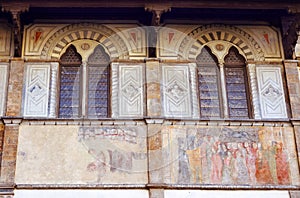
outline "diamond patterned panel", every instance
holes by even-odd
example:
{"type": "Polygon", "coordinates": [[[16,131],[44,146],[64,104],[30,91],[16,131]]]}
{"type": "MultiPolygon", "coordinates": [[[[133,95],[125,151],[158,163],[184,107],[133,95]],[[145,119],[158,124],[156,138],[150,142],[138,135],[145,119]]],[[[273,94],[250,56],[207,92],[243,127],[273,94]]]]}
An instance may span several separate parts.
{"type": "Polygon", "coordinates": [[[42,65],[44,64],[41,64],[37,65],[27,65],[26,82],[26,86],[25,90],[26,90],[25,96],[24,107],[24,116],[30,116],[47,117],[48,115],[49,93],[50,69],[50,65],[48,64],[42,65]]]}

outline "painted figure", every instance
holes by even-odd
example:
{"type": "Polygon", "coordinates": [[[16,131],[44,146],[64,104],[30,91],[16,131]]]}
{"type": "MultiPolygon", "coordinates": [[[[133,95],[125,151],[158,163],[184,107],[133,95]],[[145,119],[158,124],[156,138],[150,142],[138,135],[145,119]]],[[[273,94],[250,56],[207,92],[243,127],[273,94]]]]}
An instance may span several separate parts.
{"type": "Polygon", "coordinates": [[[247,151],[246,162],[248,171],[251,183],[254,184],[256,184],[256,176],[255,178],[256,170],[256,164],[257,152],[258,148],[257,147],[257,143],[253,142],[252,143],[251,148],[249,145],[246,149],[247,151]]]}
{"type": "Polygon", "coordinates": [[[193,183],[202,182],[202,171],[201,154],[201,150],[199,146],[198,148],[197,148],[193,150],[187,150],[186,153],[188,157],[189,161],[189,163],[193,180],[193,183]]]}
{"type": "Polygon", "coordinates": [[[212,150],[212,154],[213,152],[211,159],[212,163],[210,164],[212,165],[211,172],[211,183],[218,184],[220,184],[222,180],[222,176],[223,162],[221,156],[222,150],[221,146],[219,142],[217,142],[213,145],[212,150]]]}
{"type": "Polygon", "coordinates": [[[223,162],[222,179],[222,184],[231,184],[232,182],[232,175],[231,177],[232,168],[231,163],[232,159],[232,155],[228,148],[227,147],[225,143],[222,143],[222,147],[224,152],[223,158],[222,156],[223,162]]]}
{"type": "Polygon", "coordinates": [[[178,183],[188,183],[190,182],[190,178],[189,167],[188,161],[186,153],[186,149],[185,142],[183,138],[178,138],[178,158],[179,168],[178,183]]]}
{"type": "Polygon", "coordinates": [[[277,149],[275,159],[276,157],[276,168],[277,174],[278,184],[286,185],[290,183],[289,171],[289,167],[287,159],[289,158],[287,156],[283,149],[283,145],[280,141],[280,143],[278,143],[276,149],[277,149]]]}

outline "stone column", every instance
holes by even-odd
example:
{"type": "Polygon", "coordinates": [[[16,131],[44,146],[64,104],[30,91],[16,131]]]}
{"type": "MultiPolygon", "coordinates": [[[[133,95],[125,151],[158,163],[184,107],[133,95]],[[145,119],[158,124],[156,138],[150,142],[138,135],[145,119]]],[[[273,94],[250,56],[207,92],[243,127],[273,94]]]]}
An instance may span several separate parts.
{"type": "Polygon", "coordinates": [[[161,81],[160,66],[159,59],[154,58],[152,59],[146,59],[146,81],[147,109],[147,116],[150,117],[160,117],[162,113],[161,98],[161,92],[160,87],[161,87],[160,83],[161,81]]]}
{"type": "Polygon", "coordinates": [[[9,184],[13,184],[15,180],[16,161],[17,153],[18,138],[19,130],[19,125],[22,119],[18,118],[4,118],[4,122],[5,126],[3,144],[3,152],[1,164],[1,183],[9,184]]]}
{"type": "Polygon", "coordinates": [[[248,64],[248,71],[250,80],[250,84],[252,100],[254,114],[254,118],[257,119],[261,119],[261,115],[259,102],[257,86],[256,69],[256,68],[255,64],[248,64]]]}
{"type": "Polygon", "coordinates": [[[58,62],[54,62],[52,63],[51,64],[51,77],[50,94],[50,100],[49,117],[52,118],[56,118],[58,116],[57,109],[57,103],[59,95],[57,94],[58,86],[58,70],[59,64],[58,62]]]}
{"type": "Polygon", "coordinates": [[[196,80],[197,78],[197,67],[196,63],[191,63],[189,64],[190,74],[190,79],[191,89],[192,107],[192,117],[198,119],[200,118],[200,111],[198,95],[198,89],[196,80]]]}
{"type": "Polygon", "coordinates": [[[224,118],[229,118],[229,114],[228,105],[227,97],[226,84],[225,77],[224,64],[222,63],[219,64],[220,70],[220,79],[221,83],[222,99],[224,115],[224,118]]]}
{"type": "Polygon", "coordinates": [[[291,109],[292,118],[295,119],[299,119],[300,117],[300,82],[298,70],[297,65],[298,67],[298,61],[292,60],[288,60],[284,62],[285,71],[287,83],[287,85],[289,97],[291,109]]]}
{"type": "Polygon", "coordinates": [[[21,59],[15,58],[11,60],[10,71],[9,82],[7,96],[7,107],[6,116],[19,116],[21,115],[22,97],[23,81],[24,69],[24,61],[21,59]]]}
{"type": "Polygon", "coordinates": [[[81,108],[82,108],[81,113],[82,113],[81,115],[82,117],[86,117],[87,115],[87,104],[86,106],[87,102],[87,78],[88,80],[87,71],[87,62],[85,61],[83,61],[82,66],[82,74],[83,78],[82,83],[80,86],[82,86],[82,100],[81,105],[82,103],[81,108]]]}
{"type": "Polygon", "coordinates": [[[148,177],[149,197],[152,198],[163,198],[164,196],[163,186],[164,180],[164,166],[165,166],[163,157],[162,138],[162,132],[161,134],[162,124],[163,120],[153,119],[148,119],[150,120],[145,120],[147,121],[148,129],[148,163],[148,172],[149,176],[148,177]]]}
{"type": "Polygon", "coordinates": [[[111,114],[112,118],[118,118],[119,116],[119,99],[118,101],[119,95],[119,80],[118,82],[119,77],[118,73],[119,63],[115,62],[111,64],[111,99],[111,114]]]}

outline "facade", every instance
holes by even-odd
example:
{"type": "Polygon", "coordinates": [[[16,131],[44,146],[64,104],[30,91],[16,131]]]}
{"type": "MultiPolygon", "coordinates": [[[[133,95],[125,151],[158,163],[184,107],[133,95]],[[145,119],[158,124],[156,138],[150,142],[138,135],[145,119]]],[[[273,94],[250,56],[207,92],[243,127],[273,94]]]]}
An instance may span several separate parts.
{"type": "Polygon", "coordinates": [[[149,198],[190,197],[268,197],[289,198],[300,197],[299,155],[300,121],[300,87],[298,29],[300,4],[292,1],[274,2],[266,0],[246,3],[241,1],[217,1],[213,2],[199,1],[133,1],[99,2],[91,1],[26,1],[3,1],[0,5],[2,9],[0,13],[0,143],[1,158],[0,171],[0,197],[6,198],[49,197],[140,197],[149,198]]]}

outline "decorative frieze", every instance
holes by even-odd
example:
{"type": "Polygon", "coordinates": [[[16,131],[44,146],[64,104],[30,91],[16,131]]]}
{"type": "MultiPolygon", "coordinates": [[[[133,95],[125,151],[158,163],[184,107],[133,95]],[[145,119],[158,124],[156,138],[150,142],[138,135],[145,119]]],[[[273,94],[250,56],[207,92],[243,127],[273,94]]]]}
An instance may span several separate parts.
{"type": "Polygon", "coordinates": [[[5,113],[6,98],[7,90],[8,77],[9,63],[0,63],[0,116],[3,116],[5,113]]]}
{"type": "Polygon", "coordinates": [[[162,75],[163,99],[164,115],[167,117],[181,118],[192,117],[191,101],[191,97],[189,77],[189,69],[188,65],[180,64],[176,65],[162,65],[162,75]]]}
{"type": "Polygon", "coordinates": [[[287,114],[285,98],[285,94],[284,92],[282,80],[281,69],[279,66],[260,66],[256,68],[257,75],[258,87],[258,88],[260,103],[262,118],[287,118],[287,114]]]}
{"type": "Polygon", "coordinates": [[[44,64],[42,63],[36,64],[30,63],[26,65],[26,74],[25,87],[24,104],[24,108],[23,115],[26,116],[43,117],[47,117],[48,115],[49,96],[50,80],[50,73],[51,65],[48,63],[44,64]]]}

